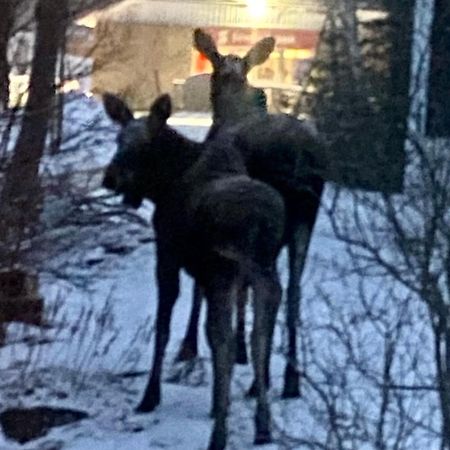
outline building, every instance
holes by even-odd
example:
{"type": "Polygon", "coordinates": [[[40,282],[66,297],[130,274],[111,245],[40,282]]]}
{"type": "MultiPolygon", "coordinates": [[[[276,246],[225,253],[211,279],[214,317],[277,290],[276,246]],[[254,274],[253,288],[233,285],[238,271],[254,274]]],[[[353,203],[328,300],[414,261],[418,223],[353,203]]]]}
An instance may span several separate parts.
{"type": "Polygon", "coordinates": [[[94,69],[92,80],[92,89],[94,93],[109,91],[122,95],[135,109],[145,109],[159,92],[174,92],[174,80],[183,80],[191,75],[210,71],[209,63],[192,48],[192,30],[197,27],[202,27],[212,34],[222,52],[243,55],[256,41],[265,36],[275,36],[277,43],[276,49],[268,62],[251,72],[250,79],[255,84],[297,85],[307,71],[314,55],[324,17],[318,2],[312,0],[267,2],[262,0],[245,2],[192,0],[177,1],[143,0],[125,0],[115,5],[92,12],[78,20],[79,25],[89,26],[95,30],[95,43],[93,51],[94,69]]]}
{"type": "MultiPolygon", "coordinates": [[[[268,35],[276,37],[276,49],[267,62],[251,71],[249,78],[253,84],[284,89],[297,85],[309,74],[296,105],[316,119],[317,128],[328,143],[326,179],[348,187],[391,194],[402,191],[405,163],[405,142],[410,101],[411,52],[414,34],[413,27],[416,0],[393,0],[375,5],[377,1],[359,2],[354,21],[349,23],[345,2],[338,2],[324,14],[317,2],[305,0],[294,1],[192,0],[126,0],[84,17],[78,22],[95,29],[94,66],[92,85],[94,93],[109,91],[119,94],[135,109],[146,109],[160,92],[174,92],[174,81],[210,70],[209,63],[192,48],[192,30],[200,26],[213,34],[221,52],[242,55],[261,37],[268,35]]],[[[205,97],[204,104],[208,104],[209,85],[203,79],[203,85],[196,86],[196,93],[205,97]]]]}

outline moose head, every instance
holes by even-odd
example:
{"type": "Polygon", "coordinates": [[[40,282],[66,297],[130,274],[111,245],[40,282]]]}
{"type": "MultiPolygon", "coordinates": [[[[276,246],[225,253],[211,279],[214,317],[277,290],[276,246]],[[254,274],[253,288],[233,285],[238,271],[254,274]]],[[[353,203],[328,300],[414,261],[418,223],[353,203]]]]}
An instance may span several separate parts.
{"type": "Polygon", "coordinates": [[[227,81],[228,83],[234,81],[240,83],[246,83],[246,78],[248,73],[252,68],[265,62],[273,51],[275,46],[275,39],[272,37],[266,37],[257,42],[247,53],[243,58],[233,54],[225,55],[220,54],[212,37],[207,33],[200,29],[194,30],[194,45],[196,49],[207,57],[212,64],[214,71],[212,77],[227,81]]]}
{"type": "Polygon", "coordinates": [[[103,181],[103,187],[113,191],[117,194],[123,194],[123,203],[138,209],[144,197],[151,197],[156,188],[154,184],[158,181],[158,163],[162,149],[157,144],[158,138],[165,126],[167,120],[171,113],[171,101],[169,95],[165,94],[157,98],[150,108],[150,114],[146,117],[135,119],[130,109],[124,101],[112,94],[107,93],[102,97],[105,109],[110,118],[121,126],[117,141],[117,150],[112,160],[106,169],[103,181]],[[148,171],[154,172],[155,176],[149,177],[148,171]]]}

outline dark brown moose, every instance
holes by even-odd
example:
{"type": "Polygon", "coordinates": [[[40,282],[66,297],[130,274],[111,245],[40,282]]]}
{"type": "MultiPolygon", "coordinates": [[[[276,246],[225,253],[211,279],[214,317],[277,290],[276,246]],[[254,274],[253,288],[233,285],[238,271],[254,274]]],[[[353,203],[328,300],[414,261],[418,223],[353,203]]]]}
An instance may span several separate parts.
{"type": "Polygon", "coordinates": [[[249,178],[239,155],[227,136],[202,144],[187,140],[165,123],[171,112],[171,101],[168,95],[161,96],[152,104],[149,116],[135,120],[126,104],[113,95],[107,94],[104,98],[105,108],[111,118],[122,126],[118,139],[118,150],[106,170],[103,186],[123,195],[124,202],[138,208],[145,197],[155,204],[153,222],[156,235],[157,257],[158,306],[154,358],[150,379],[137,411],[150,412],[159,404],[162,363],[169,336],[172,310],[179,292],[179,272],[183,267],[204,290],[208,306],[206,331],[212,352],[214,380],[212,414],[215,419],[209,449],[225,449],[227,433],[226,422],[231,374],[234,358],[234,344],[232,318],[238,292],[244,283],[249,283],[254,292],[254,321],[252,337],[252,354],[257,402],[255,418],[255,444],[270,443],[270,411],[266,395],[267,374],[274,325],[281,294],[275,263],[281,246],[284,229],[284,203],[278,192],[265,183],[249,178]]]}
{"type": "MultiPolygon", "coordinates": [[[[300,295],[300,282],[324,184],[323,177],[326,161],[326,148],[312,124],[284,114],[268,114],[261,104],[254,101],[256,89],[248,84],[247,74],[256,65],[264,63],[274,49],[275,41],[270,37],[264,38],[253,46],[244,57],[220,54],[211,36],[197,28],[194,32],[194,46],[211,61],[213,68],[211,79],[211,99],[213,110],[213,124],[206,140],[221,139],[224,135],[235,136],[235,142],[250,176],[270,184],[283,196],[286,206],[287,225],[284,242],[288,247],[289,263],[289,278],[287,292],[287,311],[288,349],[282,397],[287,398],[300,396],[297,354],[297,327],[299,323],[300,295]]],[[[190,324],[179,355],[195,356],[197,352],[196,334],[200,300],[194,295],[190,324]]],[[[238,348],[238,354],[244,354],[245,340],[240,338],[238,348]]]]}

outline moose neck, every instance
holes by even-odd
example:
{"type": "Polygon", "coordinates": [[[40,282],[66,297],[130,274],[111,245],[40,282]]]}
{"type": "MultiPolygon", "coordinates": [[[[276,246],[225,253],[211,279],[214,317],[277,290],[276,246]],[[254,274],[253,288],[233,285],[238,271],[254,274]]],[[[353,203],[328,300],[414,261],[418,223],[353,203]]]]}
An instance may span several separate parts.
{"type": "Polygon", "coordinates": [[[252,101],[252,88],[246,83],[239,81],[225,83],[219,79],[213,77],[211,87],[211,101],[213,109],[213,120],[215,124],[219,124],[228,123],[233,124],[245,118],[250,114],[260,113],[261,109],[252,101]]]}
{"type": "Polygon", "coordinates": [[[201,155],[203,148],[202,144],[188,139],[181,135],[176,130],[166,125],[161,131],[158,136],[153,139],[151,146],[160,149],[161,158],[154,167],[149,168],[152,172],[147,175],[152,181],[152,185],[149,191],[148,197],[156,203],[162,201],[167,194],[171,192],[173,187],[186,173],[191,168],[201,155]]]}

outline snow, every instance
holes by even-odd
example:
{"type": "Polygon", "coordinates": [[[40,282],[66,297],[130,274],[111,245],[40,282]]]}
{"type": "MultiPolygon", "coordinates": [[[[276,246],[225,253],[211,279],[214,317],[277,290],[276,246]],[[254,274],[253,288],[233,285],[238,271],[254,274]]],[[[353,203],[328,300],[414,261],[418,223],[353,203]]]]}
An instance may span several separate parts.
{"type": "MultiPolygon", "coordinates": [[[[150,225],[152,205],[144,204],[137,223],[112,216],[104,218],[104,225],[70,225],[54,231],[52,244],[46,249],[50,255],[40,271],[41,293],[45,300],[48,326],[42,329],[18,324],[8,326],[7,346],[0,348],[0,408],[43,404],[81,409],[89,414],[88,419],[50,431],[47,436],[23,445],[7,440],[0,434],[0,450],[33,449],[107,450],[112,449],[203,449],[207,446],[212,422],[209,418],[211,382],[210,356],[202,326],[200,333],[200,358],[193,364],[176,364],[172,362],[184,332],[190,308],[192,281],[183,274],[180,297],[175,308],[165,366],[161,405],[151,414],[137,415],[133,410],[142,395],[151,362],[157,299],[155,276],[155,253],[150,225]],[[56,244],[70,236],[77,244],[64,249],[56,244]]],[[[335,399],[341,425],[362,435],[353,448],[344,437],[345,448],[372,449],[375,441],[365,440],[364,430],[375,437],[380,388],[374,380],[383,373],[384,351],[392,332],[401,328],[392,382],[427,384],[432,376],[432,345],[425,312],[405,289],[392,281],[356,274],[346,245],[337,240],[330,225],[328,210],[333,198],[334,186],[326,187],[323,207],[319,214],[302,283],[301,360],[308,377],[303,382],[301,399],[285,401],[280,399],[284,361],[280,348],[285,342],[283,307],[278,319],[272,363],[272,388],[270,394],[274,425],[274,444],[265,446],[266,450],[311,448],[304,443],[319,442],[331,449],[334,441],[329,435],[326,399],[335,399]],[[356,345],[357,353],[351,354],[348,344],[356,345]],[[413,365],[421,370],[411,372],[413,365]]],[[[102,107],[95,99],[76,94],[67,97],[65,129],[66,143],[61,154],[45,157],[42,170],[54,176],[102,169],[114,153],[116,128],[106,117],[102,107]]],[[[230,420],[230,449],[252,448],[254,402],[243,397],[252,377],[251,367],[235,367],[230,420]]],[[[413,420],[420,420],[432,429],[439,430],[437,399],[433,393],[425,393],[419,398],[404,393],[404,413],[413,420]]],[[[191,138],[202,140],[208,128],[192,121],[209,119],[182,113],[176,116],[176,127],[191,138]]],[[[407,428],[411,435],[404,449],[440,448],[426,428],[407,428]]],[[[47,205],[47,222],[56,223],[65,213],[64,208],[47,205]]],[[[395,406],[391,404],[389,432],[393,437],[398,431],[395,406]]],[[[286,255],[284,251],[278,262],[283,286],[287,282],[286,255]]],[[[100,199],[106,193],[97,187],[91,182],[88,196],[100,199]]],[[[344,211],[353,199],[344,193],[340,205],[344,211]]]]}

